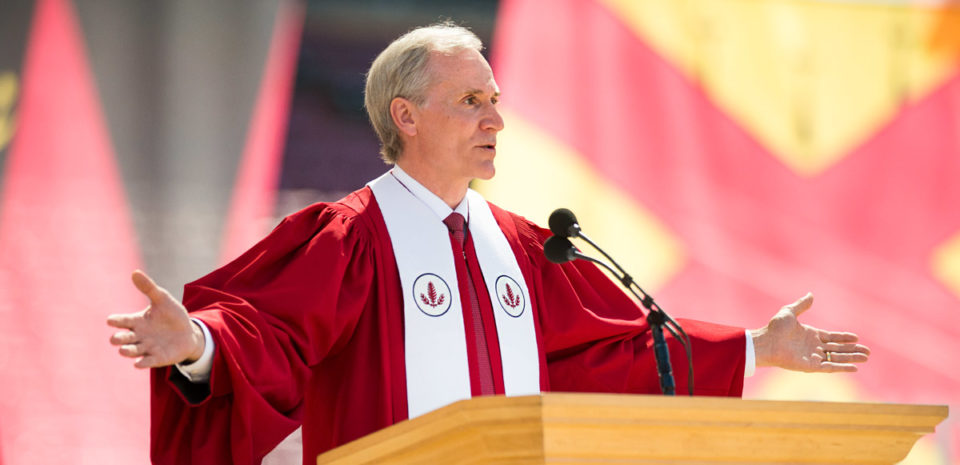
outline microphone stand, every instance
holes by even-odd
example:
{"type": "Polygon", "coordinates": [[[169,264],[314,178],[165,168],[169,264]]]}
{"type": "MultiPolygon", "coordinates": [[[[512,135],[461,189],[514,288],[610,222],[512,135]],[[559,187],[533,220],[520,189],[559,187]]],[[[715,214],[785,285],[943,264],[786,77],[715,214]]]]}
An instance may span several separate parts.
{"type": "Polygon", "coordinates": [[[663,334],[664,326],[683,345],[688,359],[689,393],[693,397],[693,370],[691,350],[689,339],[681,327],[654,302],[652,297],[648,294],[635,282],[631,276],[622,269],[617,262],[588,238],[578,231],[577,236],[583,239],[599,251],[616,266],[620,274],[604,262],[585,255],[575,248],[571,252],[574,257],[592,262],[604,268],[641,302],[648,311],[647,322],[650,328],[654,343],[654,353],[661,390],[664,395],[675,395],[675,382],[669,357],[669,350],[663,334]],[[683,335],[678,335],[674,327],[683,335]],[[637,290],[644,296],[638,295],[637,290]]]}
{"type": "Polygon", "coordinates": [[[605,264],[581,254],[577,254],[588,260],[602,265],[628,289],[644,306],[650,312],[657,312],[661,314],[665,321],[680,331],[683,337],[678,336],[677,332],[670,326],[666,326],[672,335],[683,343],[688,356],[688,361],[690,366],[691,384],[693,371],[692,366],[692,359],[690,355],[689,338],[678,323],[674,320],[654,302],[652,297],[636,283],[636,282],[614,259],[582,232],[578,224],[575,223],[568,228],[569,237],[581,238],[598,251],[614,265],[620,273],[620,276],[611,268],[605,264]],[[641,298],[631,287],[634,287],[645,297],[641,298]]]}
{"type": "Polygon", "coordinates": [[[669,351],[663,333],[662,329],[666,321],[665,314],[661,311],[649,311],[647,317],[647,321],[651,331],[654,343],[654,350],[661,390],[664,395],[675,395],[675,384],[671,364],[669,358],[669,351]]]}

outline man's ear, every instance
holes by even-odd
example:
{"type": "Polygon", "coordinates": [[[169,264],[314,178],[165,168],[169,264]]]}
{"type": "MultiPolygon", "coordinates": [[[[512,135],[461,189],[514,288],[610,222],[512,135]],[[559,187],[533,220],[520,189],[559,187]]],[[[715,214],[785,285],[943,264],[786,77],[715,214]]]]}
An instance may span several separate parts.
{"type": "Polygon", "coordinates": [[[417,109],[413,102],[401,97],[395,97],[390,104],[390,113],[394,123],[401,133],[411,137],[417,135],[417,129],[416,125],[417,117],[417,109]]]}

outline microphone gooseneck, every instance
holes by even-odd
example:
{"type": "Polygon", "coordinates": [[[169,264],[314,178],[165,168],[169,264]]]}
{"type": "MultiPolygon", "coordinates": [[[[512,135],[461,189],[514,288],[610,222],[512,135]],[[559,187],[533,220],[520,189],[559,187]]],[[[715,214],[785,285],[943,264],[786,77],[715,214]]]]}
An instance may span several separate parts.
{"type": "Polygon", "coordinates": [[[554,210],[549,219],[549,226],[554,235],[547,239],[544,244],[544,254],[549,261],[560,264],[579,259],[589,261],[601,266],[613,276],[632,294],[637,298],[648,311],[647,319],[654,341],[654,352],[657,363],[657,369],[662,392],[666,395],[674,395],[675,387],[668,349],[662,330],[666,328],[684,348],[688,363],[688,389],[691,396],[694,392],[694,378],[691,345],[689,338],[681,326],[666,313],[633,279],[614,259],[582,232],[573,212],[565,208],[554,210]],[[592,246],[611,262],[616,269],[602,261],[583,254],[571,243],[568,237],[580,238],[592,246]]]}

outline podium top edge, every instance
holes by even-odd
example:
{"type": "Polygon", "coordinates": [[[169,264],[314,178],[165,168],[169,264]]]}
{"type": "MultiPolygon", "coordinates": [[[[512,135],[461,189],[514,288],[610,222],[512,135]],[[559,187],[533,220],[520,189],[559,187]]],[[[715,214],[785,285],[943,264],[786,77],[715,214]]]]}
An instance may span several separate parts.
{"type": "Polygon", "coordinates": [[[625,407],[633,406],[650,408],[665,407],[675,408],[678,404],[687,404],[701,408],[714,408],[725,409],[735,405],[742,408],[789,410],[820,410],[851,409],[855,410],[874,409],[878,413],[898,414],[907,411],[937,415],[942,413],[945,418],[950,407],[940,404],[911,404],[880,402],[865,402],[789,400],[746,399],[726,397],[694,396],[675,396],[620,394],[556,392],[546,392],[532,396],[524,396],[532,400],[539,398],[545,405],[549,403],[607,405],[625,407]]]}

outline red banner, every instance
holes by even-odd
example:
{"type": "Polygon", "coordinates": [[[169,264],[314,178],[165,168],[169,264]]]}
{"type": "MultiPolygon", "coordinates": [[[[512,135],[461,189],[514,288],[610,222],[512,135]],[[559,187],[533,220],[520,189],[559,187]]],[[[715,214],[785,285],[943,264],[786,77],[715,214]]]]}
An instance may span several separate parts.
{"type": "MultiPolygon", "coordinates": [[[[823,328],[856,331],[873,350],[872,360],[855,375],[800,375],[764,370],[747,383],[748,397],[860,400],[960,405],[960,330],[955,317],[960,295],[960,101],[959,46],[941,33],[953,10],[770,0],[755,2],[695,2],[687,8],[673,2],[608,0],[541,2],[512,0],[501,3],[492,64],[502,90],[507,127],[502,135],[497,178],[481,187],[492,200],[541,221],[553,208],[574,206],[586,231],[632,263],[628,269],[656,289],[657,301],[674,314],[751,327],[761,326],[780,307],[812,290],[817,302],[802,320],[823,328]]],[[[960,442],[942,435],[923,440],[912,463],[949,463],[947,443],[957,450],[960,442]]],[[[950,420],[940,428],[957,434],[957,424],[950,420]]]]}

